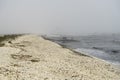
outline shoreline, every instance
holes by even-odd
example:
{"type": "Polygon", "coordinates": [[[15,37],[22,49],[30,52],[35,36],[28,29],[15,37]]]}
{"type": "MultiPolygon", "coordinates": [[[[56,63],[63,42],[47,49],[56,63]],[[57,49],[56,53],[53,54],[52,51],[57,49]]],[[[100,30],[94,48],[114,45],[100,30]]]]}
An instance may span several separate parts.
{"type": "MultiPolygon", "coordinates": [[[[95,58],[95,59],[98,59],[106,63],[111,64],[113,67],[116,68],[117,70],[119,70],[120,73],[120,63],[119,62],[118,63],[113,61],[106,60],[89,54],[89,53],[87,54],[87,52],[84,52],[84,51],[77,51],[79,55],[79,53],[82,53],[91,57],[95,58]]],[[[73,49],[74,50],[74,49],[73,49]]],[[[76,51],[76,50],[75,51],[76,51]]]]}
{"type": "Polygon", "coordinates": [[[74,49],[67,47],[68,46],[57,42],[56,41],[56,40],[48,38],[49,37],[42,36],[42,38],[46,39],[44,40],[49,40],[56,43],[57,44],[63,47],[64,48],[66,48],[74,52],[79,55],[81,55],[81,54],[86,56],[95,58],[110,64],[118,68],[119,70],[120,68],[120,63],[118,62],[107,60],[100,58],[96,56],[91,55],[86,52],[82,51],[78,51],[75,49],[74,49]]]}
{"type": "Polygon", "coordinates": [[[64,48],[66,48],[74,52],[79,55],[85,55],[86,56],[95,58],[110,64],[118,68],[119,70],[120,68],[120,63],[118,64],[113,63],[115,62],[108,61],[98,57],[92,56],[94,55],[87,54],[87,53],[82,51],[78,51],[75,49],[70,48],[65,45],[55,42],[53,39],[50,39],[44,36],[40,36],[46,40],[49,40],[59,45],[64,48]]]}

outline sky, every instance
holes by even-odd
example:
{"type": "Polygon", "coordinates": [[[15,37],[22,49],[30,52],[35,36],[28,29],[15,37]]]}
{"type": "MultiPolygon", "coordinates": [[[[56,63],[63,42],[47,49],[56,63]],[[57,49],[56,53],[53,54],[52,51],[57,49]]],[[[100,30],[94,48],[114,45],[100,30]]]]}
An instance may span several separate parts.
{"type": "Polygon", "coordinates": [[[87,34],[106,33],[120,33],[120,0],[0,0],[0,34],[17,33],[29,33],[48,34],[59,34],[76,35],[87,34]]]}

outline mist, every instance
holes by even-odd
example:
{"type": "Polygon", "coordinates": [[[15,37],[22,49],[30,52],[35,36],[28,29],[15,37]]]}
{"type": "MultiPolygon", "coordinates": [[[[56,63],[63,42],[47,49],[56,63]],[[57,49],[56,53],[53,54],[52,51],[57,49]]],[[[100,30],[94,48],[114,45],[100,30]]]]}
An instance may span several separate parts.
{"type": "Polygon", "coordinates": [[[78,35],[84,34],[103,33],[120,33],[120,0],[0,0],[0,34],[19,33],[28,33],[47,34],[59,34],[78,35]]]}

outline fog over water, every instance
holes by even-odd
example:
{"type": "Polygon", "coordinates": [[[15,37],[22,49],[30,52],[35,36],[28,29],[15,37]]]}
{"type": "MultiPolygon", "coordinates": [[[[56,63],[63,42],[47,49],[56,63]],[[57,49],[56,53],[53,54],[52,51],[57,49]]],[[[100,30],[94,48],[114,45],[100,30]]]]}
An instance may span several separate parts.
{"type": "Polygon", "coordinates": [[[120,0],[0,0],[0,34],[9,33],[37,33],[44,34],[66,34],[75,35],[84,34],[103,33],[120,33],[120,0]]]}

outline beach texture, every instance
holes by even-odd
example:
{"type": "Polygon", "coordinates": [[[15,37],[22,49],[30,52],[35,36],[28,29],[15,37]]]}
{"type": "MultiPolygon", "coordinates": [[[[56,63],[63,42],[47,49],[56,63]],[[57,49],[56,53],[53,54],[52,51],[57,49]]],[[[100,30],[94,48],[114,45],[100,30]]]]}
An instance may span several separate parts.
{"type": "Polygon", "coordinates": [[[55,43],[48,40],[46,40],[39,36],[35,35],[23,35],[10,42],[4,41],[5,45],[0,47],[0,80],[120,80],[120,72],[119,72],[109,64],[99,59],[76,53],[55,43]]]}

